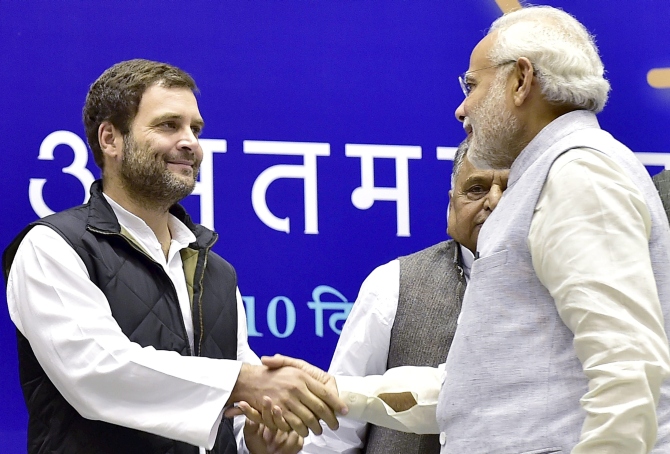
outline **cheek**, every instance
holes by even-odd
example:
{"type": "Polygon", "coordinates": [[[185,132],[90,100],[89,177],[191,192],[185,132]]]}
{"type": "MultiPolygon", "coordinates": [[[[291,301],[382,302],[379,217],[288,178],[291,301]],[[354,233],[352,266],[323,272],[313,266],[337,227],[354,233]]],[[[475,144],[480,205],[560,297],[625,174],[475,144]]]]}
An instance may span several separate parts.
{"type": "Polygon", "coordinates": [[[464,204],[458,211],[454,216],[454,219],[458,221],[456,227],[459,231],[464,232],[468,232],[472,230],[474,223],[475,218],[478,211],[476,207],[471,204],[464,204]]]}
{"type": "Polygon", "coordinates": [[[463,220],[467,225],[467,229],[471,231],[476,227],[476,224],[479,224],[481,220],[480,212],[482,211],[483,205],[483,201],[476,201],[469,204],[466,210],[464,210],[463,220]]]}
{"type": "Polygon", "coordinates": [[[202,147],[199,145],[194,151],[195,157],[198,161],[199,162],[203,160],[204,153],[202,147]]]}

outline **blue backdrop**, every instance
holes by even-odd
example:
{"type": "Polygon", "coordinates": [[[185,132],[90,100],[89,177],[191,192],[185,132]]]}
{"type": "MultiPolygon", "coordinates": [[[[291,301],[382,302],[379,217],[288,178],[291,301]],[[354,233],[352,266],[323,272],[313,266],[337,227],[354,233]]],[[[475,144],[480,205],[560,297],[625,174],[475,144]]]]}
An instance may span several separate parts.
{"type": "MultiPolygon", "coordinates": [[[[88,87],[106,68],[119,61],[138,57],[170,62],[190,72],[200,87],[199,108],[206,121],[203,144],[208,153],[196,194],[184,201],[194,218],[215,229],[222,235],[215,249],[236,267],[249,316],[250,343],[258,354],[282,353],[302,357],[326,369],[345,317],[363,279],[377,265],[445,239],[445,220],[453,149],[465,135],[452,113],[463,98],[456,77],[469,66],[469,53],[501,11],[516,4],[515,0],[431,1],[168,1],[50,2],[9,0],[0,3],[0,105],[2,218],[0,244],[2,250],[23,226],[42,215],[82,203],[90,183],[99,174],[85,145],[80,112],[88,87]]],[[[670,163],[670,4],[665,0],[560,0],[543,2],[572,12],[595,34],[613,89],[606,110],[599,116],[602,126],[632,148],[653,174],[670,163]]],[[[5,452],[24,452],[26,416],[18,381],[14,328],[7,313],[3,288],[0,307],[0,448],[5,452]]]]}

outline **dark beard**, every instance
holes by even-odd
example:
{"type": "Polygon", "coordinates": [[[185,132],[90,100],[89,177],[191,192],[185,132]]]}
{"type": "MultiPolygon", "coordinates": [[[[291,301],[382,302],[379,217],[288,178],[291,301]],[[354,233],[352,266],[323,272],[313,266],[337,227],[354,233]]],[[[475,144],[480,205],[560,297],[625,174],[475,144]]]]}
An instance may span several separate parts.
{"type": "Polygon", "coordinates": [[[148,145],[141,150],[136,141],[129,134],[124,137],[124,153],[120,173],[120,179],[123,186],[128,195],[143,208],[154,211],[167,211],[170,207],[190,194],[194,188],[199,168],[199,163],[194,166],[192,179],[188,180],[178,177],[168,170],[165,161],[155,159],[155,154],[148,145]]]}

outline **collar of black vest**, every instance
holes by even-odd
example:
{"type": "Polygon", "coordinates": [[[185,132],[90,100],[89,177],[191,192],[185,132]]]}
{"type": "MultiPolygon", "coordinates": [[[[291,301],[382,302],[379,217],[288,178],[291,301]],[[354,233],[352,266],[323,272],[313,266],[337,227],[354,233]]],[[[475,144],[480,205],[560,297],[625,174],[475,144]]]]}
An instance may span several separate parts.
{"type": "MultiPolygon", "coordinates": [[[[87,224],[95,230],[111,233],[121,234],[121,227],[112,208],[104,197],[103,192],[102,180],[98,179],[92,185],[90,189],[90,198],[87,204],[89,208],[87,224]]],[[[194,249],[200,249],[209,248],[217,241],[218,237],[217,233],[199,224],[194,223],[184,208],[179,204],[174,204],[168,211],[182,222],[193,232],[196,237],[196,241],[188,246],[194,249]]]]}

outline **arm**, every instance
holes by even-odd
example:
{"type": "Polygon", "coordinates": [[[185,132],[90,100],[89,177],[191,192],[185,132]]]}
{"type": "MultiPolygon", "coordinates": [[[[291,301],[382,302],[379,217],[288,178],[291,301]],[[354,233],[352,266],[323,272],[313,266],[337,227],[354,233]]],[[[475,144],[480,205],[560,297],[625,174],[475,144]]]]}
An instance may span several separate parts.
{"type": "MultiPolygon", "coordinates": [[[[222,409],[226,404],[241,400],[255,401],[259,392],[271,396],[289,416],[297,414],[290,422],[306,434],[306,425],[321,430],[317,418],[324,418],[336,428],[337,422],[333,412],[322,400],[343,411],[344,404],[324,386],[302,372],[294,370],[272,371],[261,365],[244,364],[240,361],[185,356],[149,347],[143,348],[126,337],[112,316],[106,297],[89,279],[85,266],[69,245],[55,232],[48,227],[36,226],[24,239],[16,255],[8,281],[8,302],[11,317],[17,327],[29,340],[37,358],[47,375],[67,401],[84,417],[108,422],[209,448],[214,444],[222,409]]],[[[246,336],[237,340],[246,345],[246,336]]]]}
{"type": "Polygon", "coordinates": [[[390,369],[382,375],[372,375],[364,377],[336,377],[341,397],[348,402],[350,411],[347,417],[400,431],[421,434],[439,434],[436,418],[436,409],[440,390],[445,377],[444,363],[437,367],[403,366],[390,369]]]}
{"type": "MultiPolygon", "coordinates": [[[[375,269],[365,280],[361,286],[358,296],[344,325],[331,361],[329,372],[334,375],[359,376],[383,374],[386,370],[391,332],[397,308],[399,288],[399,262],[395,260],[375,269]]],[[[340,418],[340,428],[336,431],[325,429],[321,436],[311,436],[306,439],[303,453],[342,453],[349,454],[358,453],[364,445],[367,427],[367,423],[349,418],[340,418]]]]}
{"type": "MultiPolygon", "coordinates": [[[[236,295],[238,318],[237,360],[254,365],[260,365],[261,361],[256,354],[250,347],[248,343],[248,337],[246,313],[239,287],[236,291],[236,295]]],[[[245,424],[247,420],[244,416],[235,416],[233,424],[239,454],[246,454],[248,451],[245,439],[245,424]]]]}
{"type": "Polygon", "coordinates": [[[535,270],[539,278],[552,295],[561,318],[574,334],[574,346],[589,382],[589,390],[580,401],[586,413],[580,441],[572,453],[605,452],[647,453],[655,443],[657,426],[656,411],[661,382],[668,374],[670,359],[659,299],[650,260],[648,243],[651,223],[646,205],[640,192],[614,162],[597,152],[588,150],[576,150],[565,154],[554,163],[537,205],[528,240],[535,270]]]}
{"type": "MultiPolygon", "coordinates": [[[[346,417],[401,431],[422,434],[439,434],[436,418],[436,409],[439,393],[445,377],[444,363],[437,367],[403,366],[389,369],[382,375],[372,375],[361,377],[339,376],[334,377],[341,397],[348,402],[350,412],[346,417]]],[[[276,355],[272,357],[262,357],[263,363],[275,368],[288,366],[302,369],[320,381],[328,375],[319,369],[299,359],[276,355]]],[[[267,399],[262,418],[268,418],[271,411],[274,418],[281,419],[281,411],[278,407],[271,410],[272,404],[271,399],[267,399]]],[[[244,404],[243,411],[252,419],[260,421],[262,416],[244,404]]],[[[340,451],[345,447],[341,443],[328,445],[329,449],[337,446],[340,451]]]]}
{"type": "Polygon", "coordinates": [[[160,351],[150,347],[144,348],[130,341],[123,333],[113,317],[105,296],[89,279],[85,266],[69,245],[49,227],[37,226],[30,231],[20,246],[8,278],[7,295],[11,318],[21,333],[28,338],[38,360],[50,379],[69,403],[84,417],[104,421],[211,448],[215,438],[221,411],[229,397],[238,375],[241,362],[181,356],[175,352],[160,351]]]}

